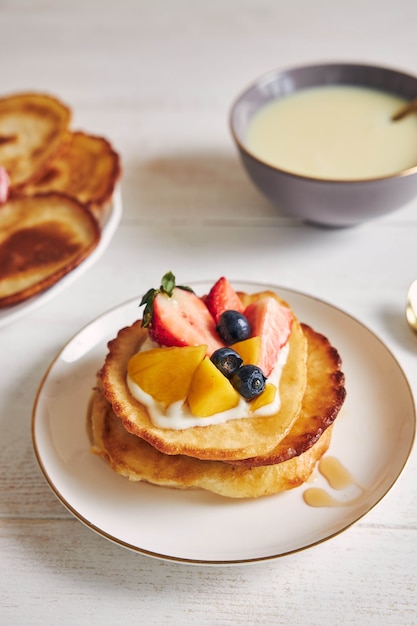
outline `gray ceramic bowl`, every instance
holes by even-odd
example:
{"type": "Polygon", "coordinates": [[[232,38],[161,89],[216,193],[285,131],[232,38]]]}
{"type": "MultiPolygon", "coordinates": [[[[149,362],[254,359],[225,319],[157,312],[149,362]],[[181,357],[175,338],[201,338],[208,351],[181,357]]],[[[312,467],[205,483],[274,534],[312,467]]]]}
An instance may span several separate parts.
{"type": "Polygon", "coordinates": [[[409,99],[417,97],[417,78],[395,70],[379,67],[356,64],[333,63],[301,67],[282,71],[273,71],[261,77],[244,91],[236,100],[232,106],[230,117],[231,132],[238,149],[246,171],[259,190],[285,214],[313,223],[335,227],[352,226],[394,211],[407,203],[417,195],[417,166],[390,176],[363,180],[328,180],[298,175],[269,165],[252,155],[245,145],[246,132],[253,115],[264,105],[273,100],[284,97],[304,88],[331,85],[350,85],[376,88],[409,99]]]}

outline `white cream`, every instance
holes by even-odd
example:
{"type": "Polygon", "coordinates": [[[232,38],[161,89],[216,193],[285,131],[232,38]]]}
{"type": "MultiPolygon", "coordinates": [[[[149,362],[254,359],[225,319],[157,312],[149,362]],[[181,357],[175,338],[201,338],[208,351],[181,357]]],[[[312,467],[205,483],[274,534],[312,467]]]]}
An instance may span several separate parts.
{"type": "Polygon", "coordinates": [[[249,126],[245,142],[249,151],[264,162],[287,171],[302,175],[324,179],[355,180],[380,177],[394,174],[417,165],[417,114],[411,115],[398,122],[392,122],[391,117],[406,101],[401,98],[378,90],[351,86],[326,86],[305,89],[265,105],[254,117],[249,126]]]}
{"type": "MultiPolygon", "coordinates": [[[[283,368],[287,360],[289,351],[289,343],[287,343],[280,352],[276,365],[268,378],[268,382],[273,384],[278,388],[273,402],[263,406],[255,411],[250,411],[250,403],[241,398],[237,406],[232,409],[203,418],[194,416],[190,411],[187,404],[181,401],[172,404],[166,408],[156,401],[153,397],[142,390],[131,378],[127,375],[127,385],[132,396],[145,406],[154,425],[159,427],[180,430],[197,426],[204,426],[223,423],[229,420],[272,415],[279,411],[281,403],[279,391],[279,385],[283,368]]],[[[148,349],[155,346],[146,341],[140,350],[148,349]]]]}

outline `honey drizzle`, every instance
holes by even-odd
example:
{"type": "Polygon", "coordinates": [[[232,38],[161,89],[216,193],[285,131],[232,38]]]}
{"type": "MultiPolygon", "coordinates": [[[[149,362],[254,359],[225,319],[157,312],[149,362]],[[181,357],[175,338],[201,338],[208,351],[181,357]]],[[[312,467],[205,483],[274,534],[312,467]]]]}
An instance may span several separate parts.
{"type": "Polygon", "coordinates": [[[326,457],[321,459],[318,466],[319,471],[327,481],[331,488],[337,490],[342,490],[354,487],[358,488],[361,492],[359,496],[345,500],[340,500],[335,498],[324,489],[318,488],[310,488],[305,491],[303,495],[304,500],[309,506],[318,507],[336,507],[350,505],[358,501],[365,490],[355,479],[336,457],[326,457]]]}

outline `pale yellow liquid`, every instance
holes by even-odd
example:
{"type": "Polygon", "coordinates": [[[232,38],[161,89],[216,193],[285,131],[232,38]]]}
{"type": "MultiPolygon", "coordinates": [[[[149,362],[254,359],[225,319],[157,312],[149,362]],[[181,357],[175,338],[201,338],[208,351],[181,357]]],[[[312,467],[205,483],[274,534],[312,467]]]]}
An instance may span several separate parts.
{"type": "Polygon", "coordinates": [[[315,178],[351,180],[384,177],[417,166],[417,114],[412,114],[400,121],[392,122],[390,117],[405,103],[404,99],[377,90],[350,86],[331,86],[305,89],[265,105],[254,117],[249,126],[245,143],[248,150],[259,159],[271,165],[293,173],[315,178]]]}

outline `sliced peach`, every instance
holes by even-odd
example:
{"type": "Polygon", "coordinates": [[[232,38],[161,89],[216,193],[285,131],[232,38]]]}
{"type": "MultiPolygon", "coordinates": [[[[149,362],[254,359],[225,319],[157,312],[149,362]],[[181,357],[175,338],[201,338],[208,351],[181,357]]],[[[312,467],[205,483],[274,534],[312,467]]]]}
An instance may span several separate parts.
{"type": "Polygon", "coordinates": [[[271,383],[267,383],[263,392],[256,398],[250,403],[250,409],[252,412],[264,406],[273,402],[275,398],[277,391],[277,387],[271,383]]]}
{"type": "Polygon", "coordinates": [[[201,362],[197,368],[192,379],[187,398],[190,409],[193,415],[200,417],[207,417],[212,415],[235,407],[239,402],[240,397],[229,381],[212,362],[207,355],[201,362]]]}
{"type": "Polygon", "coordinates": [[[207,345],[196,345],[198,346],[168,347],[156,348],[137,353],[129,359],[127,370],[129,377],[144,391],[149,394],[157,401],[166,406],[178,401],[186,399],[189,387],[194,374],[205,355],[207,350],[207,345]]]}
{"type": "Polygon", "coordinates": [[[261,357],[261,341],[262,341],[260,336],[254,336],[250,338],[236,343],[231,346],[240,356],[243,360],[243,364],[246,365],[247,364],[258,365],[261,357]]]}

